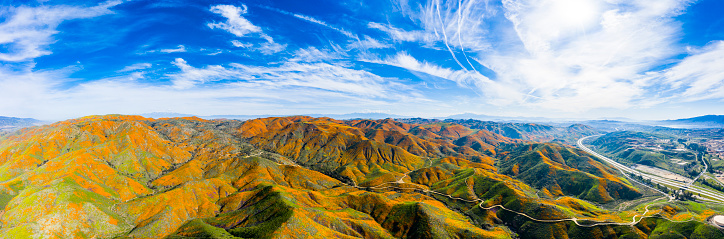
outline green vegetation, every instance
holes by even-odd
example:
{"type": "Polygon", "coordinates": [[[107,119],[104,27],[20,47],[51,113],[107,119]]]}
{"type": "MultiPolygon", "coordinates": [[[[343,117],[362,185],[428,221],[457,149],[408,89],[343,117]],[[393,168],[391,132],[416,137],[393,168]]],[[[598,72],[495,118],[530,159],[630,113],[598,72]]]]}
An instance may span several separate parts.
{"type": "Polygon", "coordinates": [[[195,219],[190,221],[186,224],[179,228],[179,234],[175,235],[171,235],[166,238],[173,239],[198,238],[221,239],[234,238],[238,238],[229,233],[228,231],[222,228],[215,227],[205,222],[201,219],[195,219]]]}
{"type": "Polygon", "coordinates": [[[697,144],[681,140],[669,135],[627,131],[616,131],[597,138],[590,143],[596,151],[606,154],[623,164],[632,165],[636,164],[660,168],[666,170],[688,177],[690,176],[694,177],[700,173],[704,168],[703,163],[697,159],[696,151],[692,152],[691,148],[700,148],[697,144]]]}
{"type": "Polygon", "coordinates": [[[689,222],[672,222],[661,219],[647,218],[641,223],[647,226],[636,226],[641,230],[648,233],[651,229],[649,238],[657,239],[660,238],[702,238],[700,239],[709,238],[724,238],[724,234],[718,229],[713,226],[698,222],[693,221],[689,222]],[[652,231],[652,225],[655,225],[652,231]]]}
{"type": "Polygon", "coordinates": [[[723,185],[719,182],[714,179],[710,179],[705,177],[702,177],[697,180],[697,181],[703,185],[713,189],[717,190],[721,192],[724,192],[724,185],[723,185]]]}
{"type": "Polygon", "coordinates": [[[596,202],[604,203],[619,199],[633,199],[642,195],[638,190],[629,185],[616,176],[617,172],[610,169],[581,151],[552,144],[536,144],[511,146],[502,148],[512,152],[500,161],[501,173],[513,176],[537,188],[546,189],[554,196],[573,195],[579,198],[596,202]],[[571,170],[574,168],[579,170],[571,170]]]}

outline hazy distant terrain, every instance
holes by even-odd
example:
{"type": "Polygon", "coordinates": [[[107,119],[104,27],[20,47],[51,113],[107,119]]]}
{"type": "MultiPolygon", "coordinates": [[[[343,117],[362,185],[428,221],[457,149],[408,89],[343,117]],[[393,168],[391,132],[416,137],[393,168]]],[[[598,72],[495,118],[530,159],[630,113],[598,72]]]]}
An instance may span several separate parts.
{"type": "Polygon", "coordinates": [[[43,123],[42,121],[30,118],[18,118],[12,117],[0,116],[0,130],[10,130],[25,127],[37,125],[43,123]]]}
{"type": "Polygon", "coordinates": [[[706,115],[697,117],[681,119],[660,121],[657,123],[662,126],[678,128],[724,128],[724,115],[706,115]]]}

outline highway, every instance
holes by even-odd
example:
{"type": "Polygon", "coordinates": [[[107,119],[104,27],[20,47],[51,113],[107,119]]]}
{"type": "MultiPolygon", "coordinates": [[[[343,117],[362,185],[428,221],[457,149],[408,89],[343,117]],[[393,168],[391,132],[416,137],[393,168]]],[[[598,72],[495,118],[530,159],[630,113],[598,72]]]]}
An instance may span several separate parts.
{"type": "Polygon", "coordinates": [[[714,202],[724,203],[724,193],[694,185],[689,183],[685,183],[653,175],[643,173],[637,170],[632,169],[611,159],[599,154],[584,146],[582,142],[587,138],[600,136],[602,135],[593,135],[591,136],[583,137],[577,141],[577,146],[583,150],[597,157],[622,172],[627,177],[626,173],[637,175],[656,183],[673,186],[693,193],[694,195],[698,194],[712,198],[714,202]]]}
{"type": "MultiPolygon", "coordinates": [[[[705,169],[695,178],[687,185],[687,187],[692,185],[695,182],[703,175],[707,172],[708,168],[708,166],[704,160],[703,155],[701,160],[705,167],[705,169]]],[[[695,152],[695,157],[697,161],[698,159],[698,153],[695,152]]]]}

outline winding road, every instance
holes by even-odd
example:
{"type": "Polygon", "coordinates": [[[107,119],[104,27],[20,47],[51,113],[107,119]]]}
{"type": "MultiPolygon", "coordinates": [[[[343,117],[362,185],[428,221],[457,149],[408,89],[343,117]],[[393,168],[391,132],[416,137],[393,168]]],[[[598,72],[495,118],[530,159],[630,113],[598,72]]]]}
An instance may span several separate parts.
{"type": "MultiPolygon", "coordinates": [[[[429,190],[423,187],[409,187],[387,186],[381,187],[382,185],[389,184],[400,184],[395,181],[393,182],[388,182],[372,187],[362,187],[345,184],[345,185],[356,188],[361,189],[369,188],[380,189],[414,190],[418,190],[425,193],[429,193],[450,198],[450,199],[473,203],[477,203],[478,207],[484,210],[490,210],[497,208],[525,217],[533,221],[545,223],[555,223],[568,221],[572,221],[577,225],[583,227],[592,227],[606,225],[635,225],[645,218],[655,217],[674,222],[685,222],[694,220],[693,218],[688,220],[680,221],[675,221],[664,217],[656,216],[659,214],[646,215],[650,212],[649,207],[655,204],[651,204],[647,205],[643,214],[633,216],[631,222],[621,222],[601,221],[597,221],[589,219],[581,219],[576,217],[556,219],[538,219],[524,213],[506,208],[502,205],[498,204],[488,207],[483,207],[484,200],[477,198],[477,196],[473,195],[474,199],[467,199],[453,196],[449,194],[441,193],[433,190],[429,190]],[[583,223],[580,222],[591,222],[589,223],[583,223]]],[[[421,185],[413,183],[404,183],[419,186],[421,185]]],[[[659,199],[665,199],[668,197],[663,197],[659,199]]]]}
{"type": "MultiPolygon", "coordinates": [[[[694,218],[682,221],[676,221],[660,216],[656,216],[659,214],[646,215],[650,212],[649,207],[655,204],[647,205],[643,214],[633,216],[631,222],[596,221],[589,219],[581,219],[576,217],[556,219],[538,219],[524,213],[506,208],[502,204],[493,205],[489,207],[483,207],[485,200],[479,198],[473,192],[471,195],[472,199],[469,199],[457,197],[447,194],[427,189],[427,187],[422,185],[410,182],[404,182],[403,177],[409,177],[409,174],[417,169],[404,173],[402,177],[395,181],[391,181],[368,187],[357,186],[356,182],[352,181],[354,185],[350,185],[343,182],[341,183],[347,186],[363,190],[368,189],[374,189],[378,190],[383,189],[412,190],[418,190],[424,193],[434,194],[456,200],[472,203],[477,203],[478,207],[484,210],[490,210],[497,208],[525,217],[533,221],[545,223],[555,223],[568,221],[572,221],[577,225],[583,227],[592,227],[606,225],[635,225],[645,218],[655,217],[662,218],[669,221],[676,222],[685,222],[694,220],[694,218]],[[414,187],[399,187],[402,185],[410,185],[414,187]],[[590,222],[583,224],[579,222],[590,222]]],[[[652,189],[660,192],[667,197],[651,200],[656,201],[660,199],[668,199],[668,201],[674,200],[669,195],[653,188],[652,189]]],[[[472,188],[466,180],[475,174],[469,176],[465,179],[467,187],[472,188]]],[[[428,157],[429,165],[427,166],[432,166],[432,161],[428,157]]]]}
{"type": "MultiPolygon", "coordinates": [[[[363,190],[374,189],[378,190],[383,189],[412,190],[418,190],[424,193],[428,193],[470,203],[477,203],[477,207],[486,210],[490,210],[497,208],[528,218],[530,220],[543,223],[555,223],[568,221],[572,221],[577,225],[583,227],[592,227],[606,225],[635,225],[645,218],[657,217],[674,222],[685,222],[694,220],[694,218],[682,221],[675,221],[659,215],[659,213],[648,215],[650,206],[655,204],[647,205],[643,214],[633,215],[631,222],[596,221],[589,219],[581,219],[576,217],[556,219],[538,219],[524,213],[506,208],[500,204],[484,207],[485,200],[479,198],[473,193],[470,199],[455,197],[451,195],[427,189],[427,187],[422,185],[410,182],[404,182],[403,178],[409,177],[409,173],[419,169],[414,169],[403,174],[399,179],[368,187],[359,187],[353,179],[353,186],[343,182],[340,182],[347,186],[363,190]],[[403,185],[410,185],[414,187],[399,187],[403,185]],[[590,222],[583,224],[579,222],[590,222]]],[[[582,145],[583,140],[593,136],[590,136],[579,139],[578,144],[583,150],[596,156],[620,170],[623,175],[634,181],[624,172],[628,172],[644,176],[639,172],[622,165],[610,159],[600,155],[582,145]]],[[[674,200],[669,195],[656,189],[641,183],[643,185],[659,192],[666,196],[659,198],[662,199],[674,200]]],[[[282,166],[288,166],[301,167],[295,164],[290,165],[286,164],[276,163],[282,166]]],[[[428,158],[428,166],[432,166],[432,160],[428,158]]],[[[467,187],[470,188],[472,187],[466,182],[467,187]]],[[[474,174],[469,176],[465,180],[473,176],[474,174]]],[[[659,199],[655,199],[651,201],[657,201],[659,199]]],[[[720,196],[724,199],[724,195],[720,196]]]]}

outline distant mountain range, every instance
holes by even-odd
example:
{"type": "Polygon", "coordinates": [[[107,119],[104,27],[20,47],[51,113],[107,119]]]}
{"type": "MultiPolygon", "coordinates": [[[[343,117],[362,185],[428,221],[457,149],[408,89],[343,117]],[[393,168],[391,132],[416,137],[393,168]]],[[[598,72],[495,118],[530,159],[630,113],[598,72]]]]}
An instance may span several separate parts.
{"type": "Polygon", "coordinates": [[[670,127],[677,128],[724,128],[724,115],[706,115],[690,118],[671,120],[658,121],[657,124],[660,126],[670,127]]]}
{"type": "MultiPolygon", "coordinates": [[[[547,122],[554,121],[554,119],[547,118],[541,117],[517,117],[495,116],[481,114],[467,113],[458,114],[452,115],[445,117],[437,117],[440,119],[470,119],[490,121],[514,121],[535,122],[547,122]]],[[[558,121],[560,120],[555,120],[558,121]]]]}
{"type": "Polygon", "coordinates": [[[37,125],[39,125],[43,123],[43,121],[31,118],[18,118],[12,117],[0,116],[0,130],[3,130],[19,128],[37,125]]]}
{"type": "MultiPolygon", "coordinates": [[[[217,115],[201,116],[197,115],[168,112],[154,112],[152,113],[140,114],[144,117],[155,118],[162,118],[185,117],[196,116],[205,119],[231,119],[244,120],[261,118],[295,116],[293,115],[276,114],[254,115],[217,115]]],[[[318,117],[327,117],[340,120],[353,119],[375,119],[398,118],[410,118],[410,116],[406,116],[393,114],[379,113],[349,113],[345,114],[304,114],[305,116],[318,117]]]]}
{"type": "Polygon", "coordinates": [[[446,117],[440,117],[436,119],[472,119],[488,121],[505,122],[530,122],[545,123],[556,126],[562,126],[579,123],[591,126],[599,130],[608,131],[631,130],[650,130],[658,127],[679,128],[693,129],[698,128],[724,128],[724,115],[708,115],[689,118],[671,120],[649,121],[639,121],[627,118],[619,117],[615,117],[597,120],[573,119],[564,119],[537,117],[514,117],[496,116],[468,113],[452,115],[446,117]]]}
{"type": "MultiPolygon", "coordinates": [[[[489,115],[470,113],[464,113],[460,114],[451,115],[446,117],[436,117],[439,119],[470,119],[490,121],[522,122],[535,122],[539,123],[546,122],[569,123],[574,122],[582,122],[588,120],[581,118],[557,118],[535,117],[519,117],[499,116],[489,115]]],[[[623,117],[610,117],[600,120],[609,120],[625,122],[635,122],[636,120],[631,119],[623,117]]]]}
{"type": "MultiPolygon", "coordinates": [[[[517,117],[499,116],[470,113],[463,113],[442,117],[433,117],[429,119],[443,120],[447,119],[462,120],[472,119],[485,121],[526,123],[528,122],[545,123],[550,125],[562,127],[577,123],[588,125],[600,130],[607,131],[630,130],[649,130],[653,127],[686,128],[724,128],[724,115],[708,115],[690,118],[672,120],[650,121],[639,121],[627,118],[617,117],[595,120],[590,120],[574,118],[556,118],[534,117],[517,117]]],[[[151,113],[141,114],[141,116],[152,118],[167,118],[196,116],[205,119],[230,119],[245,120],[272,117],[285,117],[294,115],[275,114],[255,115],[217,115],[201,116],[197,115],[168,112],[155,112],[151,113]]],[[[382,113],[348,113],[346,114],[304,114],[305,116],[318,117],[327,117],[339,120],[358,119],[371,119],[373,120],[390,118],[395,119],[407,119],[413,117],[401,115],[382,113]]]]}
{"type": "MultiPolygon", "coordinates": [[[[489,121],[524,122],[560,122],[583,121],[583,119],[557,119],[541,117],[513,117],[489,115],[470,113],[461,113],[443,117],[431,117],[431,119],[437,119],[441,120],[448,119],[459,119],[463,120],[470,119],[489,121]]],[[[185,114],[170,112],[154,112],[152,113],[139,114],[142,116],[152,118],[162,118],[185,117],[196,116],[205,119],[236,119],[243,120],[272,117],[279,117],[296,116],[293,114],[274,114],[252,115],[211,115],[205,116],[189,114],[185,114]]],[[[300,115],[315,117],[327,117],[340,120],[355,119],[382,119],[391,118],[395,119],[412,118],[415,116],[408,116],[395,114],[381,113],[348,113],[346,114],[297,114],[300,115]]],[[[633,121],[625,118],[616,118],[616,120],[627,121],[633,121]]]]}

